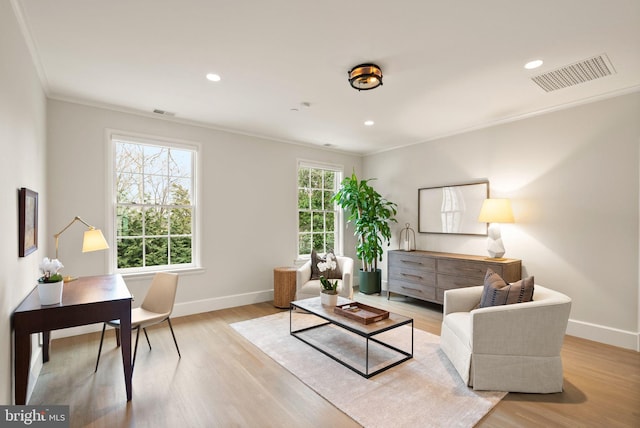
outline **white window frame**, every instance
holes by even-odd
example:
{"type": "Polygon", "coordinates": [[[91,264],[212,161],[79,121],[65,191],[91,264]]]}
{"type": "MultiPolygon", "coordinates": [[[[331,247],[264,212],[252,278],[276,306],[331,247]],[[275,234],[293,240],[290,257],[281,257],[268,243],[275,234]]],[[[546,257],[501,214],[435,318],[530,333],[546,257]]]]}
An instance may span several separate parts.
{"type": "MultiPolygon", "coordinates": [[[[296,222],[295,245],[295,250],[298,261],[305,261],[309,259],[311,255],[303,255],[299,254],[299,234],[300,226],[299,222],[298,195],[298,176],[300,168],[308,168],[330,170],[338,173],[340,177],[335,181],[338,189],[341,181],[344,177],[344,165],[327,163],[304,159],[298,159],[297,162],[295,180],[296,210],[296,222]]],[[[334,252],[338,255],[343,255],[343,248],[344,244],[343,240],[344,220],[343,210],[338,207],[334,202],[335,220],[334,230],[335,232],[335,245],[334,252]]]]}
{"type": "Polygon", "coordinates": [[[200,197],[201,179],[201,147],[200,143],[157,136],[110,129],[106,129],[106,136],[107,182],[107,193],[110,197],[110,201],[107,214],[108,224],[106,229],[112,243],[109,252],[109,260],[108,264],[109,272],[122,274],[128,276],[147,275],[162,271],[180,271],[201,270],[201,249],[200,245],[201,239],[200,233],[201,217],[200,197]],[[193,179],[192,205],[194,205],[192,225],[192,261],[188,264],[153,266],[149,266],[137,268],[128,268],[118,269],[117,264],[117,229],[116,225],[117,217],[117,202],[115,160],[115,140],[122,140],[140,144],[190,150],[194,152],[192,171],[193,179]]]}

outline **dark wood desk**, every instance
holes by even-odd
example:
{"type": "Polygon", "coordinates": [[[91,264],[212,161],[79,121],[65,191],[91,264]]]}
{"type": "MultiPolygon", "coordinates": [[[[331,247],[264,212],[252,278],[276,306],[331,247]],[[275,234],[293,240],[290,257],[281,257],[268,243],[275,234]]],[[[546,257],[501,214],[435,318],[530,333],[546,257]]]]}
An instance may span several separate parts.
{"type": "MultiPolygon", "coordinates": [[[[13,314],[15,357],[15,404],[22,405],[26,404],[29,369],[32,352],[30,334],[43,332],[43,363],[49,360],[49,332],[53,330],[119,319],[122,331],[131,331],[131,303],[132,297],[121,275],[104,275],[102,276],[81,277],[74,281],[64,284],[62,303],[53,305],[41,306],[36,287],[16,309],[13,314]]],[[[121,334],[121,345],[127,401],[132,399],[131,334],[121,334]]]]}

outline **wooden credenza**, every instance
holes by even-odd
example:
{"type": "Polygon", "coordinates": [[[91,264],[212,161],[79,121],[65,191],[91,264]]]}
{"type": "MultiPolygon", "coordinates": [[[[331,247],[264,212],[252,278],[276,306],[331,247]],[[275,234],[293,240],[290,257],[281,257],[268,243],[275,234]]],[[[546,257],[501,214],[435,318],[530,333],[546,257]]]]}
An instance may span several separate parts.
{"type": "Polygon", "coordinates": [[[514,282],[521,279],[521,260],[515,259],[505,259],[501,260],[491,259],[481,256],[425,251],[415,251],[409,252],[398,250],[388,251],[388,296],[394,293],[442,304],[445,290],[449,289],[483,285],[485,275],[488,268],[500,275],[506,282],[514,282]]]}

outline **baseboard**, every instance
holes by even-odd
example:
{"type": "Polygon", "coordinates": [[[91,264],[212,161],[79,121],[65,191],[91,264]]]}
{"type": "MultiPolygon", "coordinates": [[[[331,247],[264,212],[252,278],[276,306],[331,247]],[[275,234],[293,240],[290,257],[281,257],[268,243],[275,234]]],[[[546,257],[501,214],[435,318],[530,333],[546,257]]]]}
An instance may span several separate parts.
{"type": "MultiPolygon", "coordinates": [[[[640,332],[634,332],[622,330],[600,325],[569,319],[566,334],[610,345],[633,350],[640,352],[640,332]]],[[[388,293],[388,286],[383,279],[382,286],[382,291],[381,295],[386,296],[388,293]]]]}
{"type": "MultiPolygon", "coordinates": [[[[640,352],[640,333],[627,331],[570,319],[567,328],[567,334],[593,341],[633,350],[640,352]]],[[[273,290],[269,289],[256,292],[178,303],[174,307],[173,318],[257,303],[273,300],[273,290]]],[[[72,336],[100,331],[102,327],[101,323],[77,327],[60,330],[52,331],[51,335],[52,339],[72,336]]],[[[387,292],[384,286],[381,295],[385,296],[387,292]]]]}
{"type": "MultiPolygon", "coordinates": [[[[640,352],[640,332],[635,332],[622,330],[600,325],[571,319],[569,319],[566,334],[601,343],[633,350],[640,352]]],[[[385,280],[383,283],[383,289],[381,295],[386,296],[388,293],[388,287],[385,280]]]]}
{"type": "MultiPolygon", "coordinates": [[[[180,303],[176,303],[171,317],[174,318],[223,309],[269,301],[273,301],[273,289],[216,298],[212,298],[180,303]]],[[[51,332],[51,339],[55,339],[102,331],[102,323],[57,330],[51,332]]]]}
{"type": "Polygon", "coordinates": [[[37,349],[33,352],[30,367],[28,379],[27,392],[26,399],[26,403],[29,403],[29,401],[35,388],[39,375],[43,367],[42,356],[42,346],[35,346],[31,345],[37,349]]]}
{"type": "Polygon", "coordinates": [[[177,304],[175,305],[172,317],[178,317],[213,311],[217,310],[263,302],[273,301],[273,290],[269,289],[256,292],[240,294],[236,295],[205,299],[177,304]]]}
{"type": "Polygon", "coordinates": [[[595,324],[570,319],[568,323],[566,334],[610,345],[633,350],[640,352],[640,333],[622,330],[595,324]]]}

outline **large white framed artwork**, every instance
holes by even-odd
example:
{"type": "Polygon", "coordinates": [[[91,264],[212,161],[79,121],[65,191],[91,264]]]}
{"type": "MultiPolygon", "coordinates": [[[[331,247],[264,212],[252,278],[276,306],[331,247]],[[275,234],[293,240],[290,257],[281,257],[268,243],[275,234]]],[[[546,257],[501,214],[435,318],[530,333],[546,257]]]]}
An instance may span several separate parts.
{"type": "Polygon", "coordinates": [[[418,232],[423,233],[444,234],[487,235],[488,224],[477,221],[483,201],[489,197],[489,181],[478,182],[432,187],[418,189],[418,232]]]}

